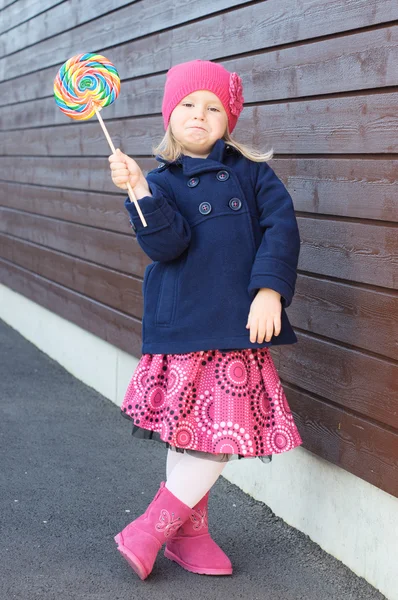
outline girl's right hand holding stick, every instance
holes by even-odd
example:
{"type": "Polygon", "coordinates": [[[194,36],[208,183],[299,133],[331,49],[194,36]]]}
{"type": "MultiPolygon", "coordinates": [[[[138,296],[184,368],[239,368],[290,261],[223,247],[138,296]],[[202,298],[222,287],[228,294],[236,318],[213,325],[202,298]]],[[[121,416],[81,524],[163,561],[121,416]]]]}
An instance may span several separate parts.
{"type": "Polygon", "coordinates": [[[145,196],[152,195],[150,191],[146,180],[138,164],[131,158],[117,149],[115,153],[109,156],[112,180],[115,185],[123,190],[127,190],[127,182],[129,182],[134,191],[137,200],[145,196]]]}

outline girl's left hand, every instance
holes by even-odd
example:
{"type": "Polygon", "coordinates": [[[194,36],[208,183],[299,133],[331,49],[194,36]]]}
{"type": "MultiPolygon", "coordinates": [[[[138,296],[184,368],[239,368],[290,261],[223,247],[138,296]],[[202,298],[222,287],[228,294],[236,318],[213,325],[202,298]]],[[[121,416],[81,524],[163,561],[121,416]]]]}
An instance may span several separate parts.
{"type": "Polygon", "coordinates": [[[250,328],[250,343],[264,343],[264,337],[266,342],[270,341],[273,335],[278,336],[281,330],[281,313],[282,309],[281,300],[281,294],[269,288],[261,288],[252,302],[249,313],[246,328],[250,328]]]}

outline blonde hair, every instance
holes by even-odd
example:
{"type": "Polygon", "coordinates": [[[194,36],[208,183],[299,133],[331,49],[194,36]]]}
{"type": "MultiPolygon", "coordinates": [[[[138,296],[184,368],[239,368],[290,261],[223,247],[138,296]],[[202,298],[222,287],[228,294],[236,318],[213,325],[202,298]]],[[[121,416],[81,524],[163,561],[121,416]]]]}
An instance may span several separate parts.
{"type": "MultiPolygon", "coordinates": [[[[153,147],[152,151],[154,155],[158,155],[165,160],[173,162],[178,159],[180,155],[184,153],[184,148],[176,139],[173,134],[169,124],[164,136],[158,145],[153,147]]],[[[261,162],[270,160],[273,156],[273,151],[272,147],[268,152],[263,153],[247,145],[232,139],[227,126],[226,131],[222,138],[229,146],[233,147],[237,150],[244,156],[249,159],[256,162],[261,162]]]]}

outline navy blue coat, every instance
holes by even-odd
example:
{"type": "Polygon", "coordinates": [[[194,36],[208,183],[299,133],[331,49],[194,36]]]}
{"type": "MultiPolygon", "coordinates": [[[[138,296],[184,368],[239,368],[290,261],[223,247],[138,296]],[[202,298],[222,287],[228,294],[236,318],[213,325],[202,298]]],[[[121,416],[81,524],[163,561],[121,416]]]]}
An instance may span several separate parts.
{"type": "Polygon", "coordinates": [[[300,238],[292,200],[284,185],[267,163],[251,161],[219,138],[206,159],[182,155],[177,161],[166,162],[157,155],[160,166],[147,174],[146,179],[152,195],[138,200],[148,226],[143,226],[134,204],[127,198],[125,202],[139,245],[153,262],[146,267],[143,282],[144,311],[142,325],[142,353],[182,353],[212,349],[260,348],[273,345],[292,344],[298,341],[285,312],[294,295],[300,246],[300,238]],[[267,342],[251,343],[246,325],[251,303],[259,288],[270,288],[281,293],[281,333],[267,342]]]}

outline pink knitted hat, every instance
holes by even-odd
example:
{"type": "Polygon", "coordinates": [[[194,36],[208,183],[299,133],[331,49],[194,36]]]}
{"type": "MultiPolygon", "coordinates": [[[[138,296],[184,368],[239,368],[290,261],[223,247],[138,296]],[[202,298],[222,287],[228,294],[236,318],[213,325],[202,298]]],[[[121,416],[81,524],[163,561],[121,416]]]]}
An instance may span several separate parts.
{"type": "Polygon", "coordinates": [[[162,106],[162,111],[165,131],[167,129],[172,111],[184,97],[195,91],[204,89],[212,92],[219,98],[223,105],[228,117],[229,132],[232,133],[243,107],[244,98],[242,94],[242,81],[237,73],[226,70],[222,65],[209,61],[197,60],[178,64],[169,69],[167,73],[162,106]]]}

